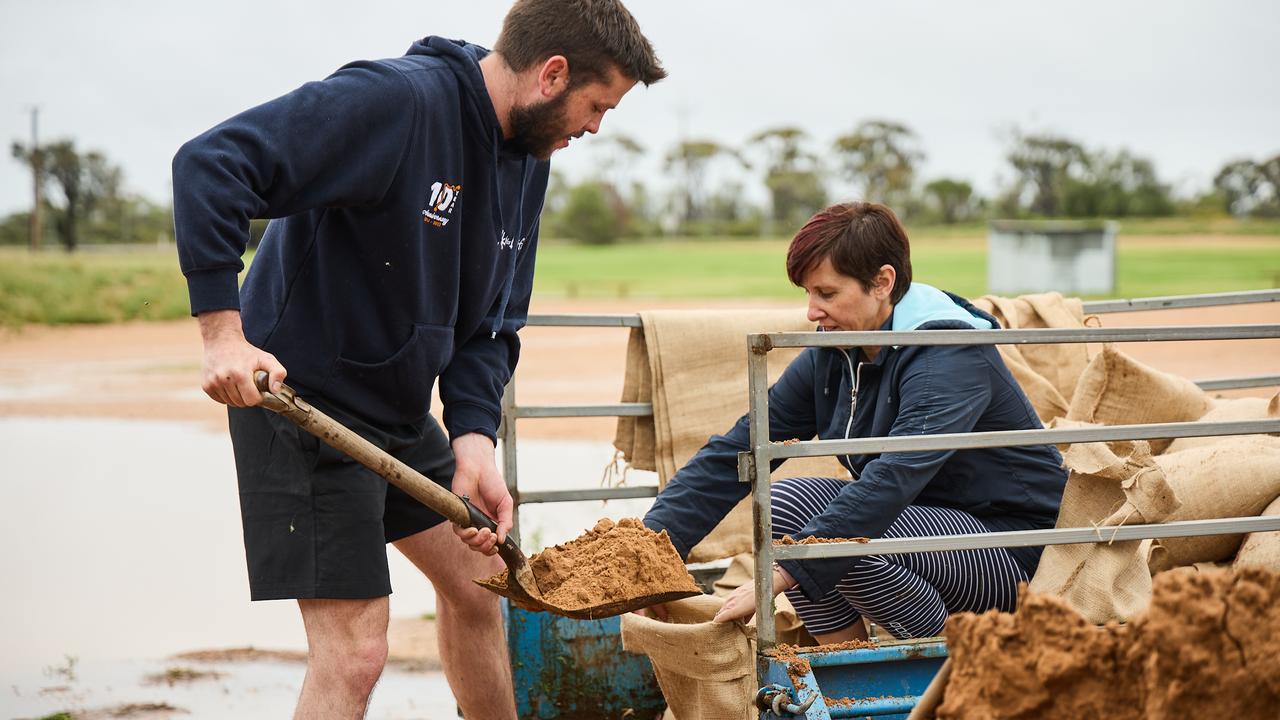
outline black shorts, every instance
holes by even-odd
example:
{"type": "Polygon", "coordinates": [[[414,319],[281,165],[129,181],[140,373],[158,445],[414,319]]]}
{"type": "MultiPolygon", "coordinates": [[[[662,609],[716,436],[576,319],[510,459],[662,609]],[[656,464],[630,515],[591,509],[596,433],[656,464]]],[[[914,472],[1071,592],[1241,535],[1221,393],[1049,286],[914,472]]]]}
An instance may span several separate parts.
{"type": "MultiPolygon", "coordinates": [[[[391,591],[385,545],[439,524],[446,519],[361,465],[286,419],[261,408],[233,408],[229,409],[229,427],[235,455],[251,596],[253,600],[308,598],[355,599],[387,596],[391,591]]],[[[374,427],[328,405],[313,403],[325,413],[448,490],[452,483],[454,459],[447,436],[431,416],[420,424],[392,429],[374,427]]]]}

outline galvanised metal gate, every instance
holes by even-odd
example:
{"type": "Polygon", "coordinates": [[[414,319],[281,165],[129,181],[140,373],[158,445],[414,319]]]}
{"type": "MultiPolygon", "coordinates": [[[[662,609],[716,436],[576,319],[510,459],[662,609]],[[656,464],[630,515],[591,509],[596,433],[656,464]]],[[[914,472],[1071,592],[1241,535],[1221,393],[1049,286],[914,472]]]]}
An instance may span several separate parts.
{"type": "MultiPolygon", "coordinates": [[[[774,560],[1113,541],[1280,530],[1280,517],[1251,517],[1106,527],[1070,528],[773,547],[771,539],[768,472],[760,473],[775,459],[853,454],[1221,435],[1280,433],[1280,420],[1215,423],[1195,422],[1112,426],[1100,428],[1011,431],[770,443],[768,423],[767,353],[775,348],[896,345],[1034,344],[1097,342],[1141,342],[1280,338],[1280,324],[1215,326],[1002,330],[942,330],[897,332],[765,333],[747,336],[751,450],[739,456],[739,480],[752,485],[757,608],[772,608],[772,566],[774,560]]],[[[514,532],[519,533],[519,508],[521,504],[654,497],[658,486],[641,486],[520,492],[517,468],[517,419],[546,418],[649,416],[653,407],[646,403],[522,406],[517,404],[514,377],[505,390],[501,431],[504,478],[516,505],[514,532]]],[[[526,655],[516,673],[518,706],[522,718],[552,717],[541,713],[568,710],[520,686],[536,677],[547,685],[546,665],[528,657],[529,652],[554,653],[565,631],[552,619],[535,628],[513,610],[509,615],[509,642],[526,655]]],[[[1280,289],[1256,291],[1084,302],[1085,314],[1207,307],[1280,301],[1280,289]]],[[[915,702],[916,696],[888,697],[855,706],[826,707],[817,693],[805,699],[775,694],[782,707],[806,700],[800,715],[814,719],[873,715],[901,717],[915,702]]],[[[528,326],[642,328],[639,315],[530,315],[528,326]]],[[[778,679],[778,662],[764,654],[777,644],[772,612],[757,614],[758,661],[757,676],[762,688],[778,679]]],[[[818,659],[818,664],[877,663],[942,654],[929,649],[942,644],[936,641],[886,649],[884,658],[834,656],[818,659]]],[[[1280,385],[1280,374],[1196,381],[1203,390],[1218,390],[1280,385]]],[[[642,686],[648,679],[636,674],[610,678],[611,687],[623,695],[653,693],[642,686]]],[[[603,622],[598,633],[616,633],[616,619],[603,622]]],[[[766,710],[761,717],[778,717],[766,710]]]]}
{"type": "MultiPolygon", "coordinates": [[[[620,403],[589,405],[518,405],[516,383],[514,377],[507,386],[502,405],[502,424],[499,434],[502,444],[502,464],[505,480],[518,508],[519,504],[655,497],[658,491],[656,486],[556,490],[523,493],[519,491],[516,463],[517,451],[517,419],[647,416],[653,414],[650,403],[620,403]]],[[[1085,314],[1093,314],[1205,307],[1257,303],[1280,302],[1280,289],[1254,291],[1133,299],[1090,301],[1083,303],[1085,314]]],[[[593,327],[626,329],[643,327],[638,314],[536,314],[529,316],[527,325],[531,327],[593,327]]],[[[1075,342],[1123,341],[1105,336],[1123,329],[1080,330],[989,331],[1004,333],[1064,333],[1060,335],[1038,334],[1033,339],[1021,340],[1012,335],[1001,335],[1000,343],[1075,342]],[[1077,336],[1081,332],[1099,334],[1086,337],[1077,336]]],[[[1280,385],[1280,375],[1202,380],[1195,383],[1207,391],[1280,385]]],[[[1158,338],[1139,335],[1131,341],[1157,340],[1228,339],[1221,335],[1195,336],[1196,328],[1171,328],[1171,336],[1158,338]]],[[[938,344],[942,343],[898,342],[903,333],[895,333],[895,344],[938,344]]],[[[1218,332],[1242,326],[1222,326],[1218,332]]],[[[1027,444],[1039,444],[1051,441],[1039,439],[1027,444]]],[[[1273,334],[1262,334],[1255,337],[1277,337],[1273,334]]],[[[823,333],[823,345],[831,336],[823,333]]],[[[839,454],[833,451],[813,454],[839,454]]]]}
{"type": "MultiPolygon", "coordinates": [[[[798,679],[788,664],[770,653],[777,641],[773,611],[772,565],[775,560],[844,557],[987,548],[1087,543],[1280,530],[1280,517],[1244,517],[1137,525],[1105,526],[840,542],[773,547],[769,474],[771,461],[789,458],[1183,437],[1280,433],[1280,419],[1228,422],[1192,422],[1121,425],[1093,428],[957,433],[902,437],[882,437],[778,443],[769,441],[767,353],[776,348],[943,345],[1149,342],[1191,340],[1280,339],[1280,324],[1131,328],[761,333],[747,337],[750,450],[739,454],[739,480],[751,484],[754,531],[753,540],[757,607],[770,610],[757,613],[757,677],[762,720],[800,716],[810,720],[861,717],[906,718],[947,653],[940,638],[912,640],[873,650],[843,650],[803,655],[809,669],[798,679]]],[[[1280,291],[1270,291],[1085,303],[1088,314],[1111,312],[1278,301],[1280,291]]],[[[1197,384],[1206,390],[1280,385],[1280,376],[1271,376],[1203,381],[1197,384]]]]}

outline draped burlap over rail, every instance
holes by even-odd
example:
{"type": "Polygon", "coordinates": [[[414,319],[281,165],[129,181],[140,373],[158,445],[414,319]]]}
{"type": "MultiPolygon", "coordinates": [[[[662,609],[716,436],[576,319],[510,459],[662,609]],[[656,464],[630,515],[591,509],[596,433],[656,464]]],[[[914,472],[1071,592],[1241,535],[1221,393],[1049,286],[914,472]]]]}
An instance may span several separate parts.
{"type": "MultiPolygon", "coordinates": [[[[633,329],[629,341],[622,402],[652,402],[653,417],[619,418],[614,444],[632,468],[656,471],[663,486],[712,436],[726,431],[748,410],[746,335],[756,332],[809,331],[815,326],[806,320],[804,310],[753,310],[648,311],[640,313],[643,329],[633,329]]],[[[690,562],[708,561],[751,551],[751,517],[749,499],[745,499],[690,553],[690,562]]],[[[847,478],[847,474],[832,457],[788,460],[777,472],[786,476],[815,475],[847,478]]],[[[777,350],[768,354],[769,380],[773,383],[800,350],[777,350]]]]}

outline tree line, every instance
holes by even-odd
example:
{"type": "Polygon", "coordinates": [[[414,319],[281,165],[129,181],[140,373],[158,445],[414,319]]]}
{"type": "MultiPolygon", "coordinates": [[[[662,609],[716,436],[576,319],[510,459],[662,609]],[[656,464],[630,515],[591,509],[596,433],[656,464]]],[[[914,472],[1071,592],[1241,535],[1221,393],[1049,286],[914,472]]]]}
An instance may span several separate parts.
{"type": "Polygon", "coordinates": [[[69,252],[85,244],[126,243],[131,244],[165,242],[173,236],[171,207],[125,191],[123,169],[111,162],[99,151],[79,151],[72,139],[61,139],[35,148],[15,142],[12,146],[13,158],[34,168],[37,182],[41,184],[41,237],[32,238],[31,211],[19,212],[0,219],[0,245],[43,245],[50,237],[69,252]]]}
{"type": "Polygon", "coordinates": [[[681,140],[661,157],[669,191],[661,198],[626,173],[646,152],[635,140],[619,135],[599,139],[604,157],[595,175],[573,185],[554,176],[544,215],[544,233],[588,243],[608,243],[631,237],[662,235],[695,236],[774,236],[788,233],[834,199],[855,198],[887,204],[906,220],[916,224],[950,224],[996,218],[1113,218],[1185,215],[1229,215],[1239,217],[1280,217],[1280,155],[1267,160],[1238,159],[1223,166],[1209,187],[1192,198],[1176,198],[1151,161],[1127,150],[1091,149],[1073,138],[1045,133],[1013,133],[1004,152],[1007,174],[994,196],[982,197],[964,177],[921,177],[926,155],[915,132],[903,123],[887,120],[867,120],[823,146],[797,126],[776,127],[756,133],[738,148],[709,139],[681,140]],[[754,204],[746,201],[746,183],[761,183],[766,202],[754,204]]]}
{"type": "MultiPolygon", "coordinates": [[[[823,145],[794,125],[772,128],[756,133],[740,148],[706,138],[681,140],[662,155],[663,189],[657,192],[636,176],[635,166],[649,151],[637,141],[620,133],[600,136],[593,144],[601,159],[593,176],[572,184],[554,171],[542,220],[542,234],[597,245],[650,236],[774,236],[787,234],[834,198],[857,198],[887,204],[909,222],[951,224],[993,218],[1093,218],[1155,217],[1182,214],[1227,214],[1238,217],[1280,217],[1280,155],[1264,160],[1240,159],[1226,163],[1203,192],[1192,198],[1175,198],[1150,159],[1129,152],[1090,148],[1072,138],[1044,133],[1013,133],[1004,152],[1008,175],[992,197],[982,197],[965,178],[921,176],[925,155],[916,132],[901,122],[868,119],[823,145]],[[765,202],[750,201],[749,182],[755,185],[765,202]]],[[[36,148],[13,142],[12,158],[32,167],[41,188],[42,241],[51,238],[70,252],[83,244],[170,242],[172,235],[172,207],[124,191],[124,171],[98,151],[78,151],[73,140],[63,139],[36,148]]],[[[31,244],[31,212],[19,212],[0,219],[0,245],[31,244]]],[[[255,220],[252,231],[255,242],[266,223],[255,220]]]]}

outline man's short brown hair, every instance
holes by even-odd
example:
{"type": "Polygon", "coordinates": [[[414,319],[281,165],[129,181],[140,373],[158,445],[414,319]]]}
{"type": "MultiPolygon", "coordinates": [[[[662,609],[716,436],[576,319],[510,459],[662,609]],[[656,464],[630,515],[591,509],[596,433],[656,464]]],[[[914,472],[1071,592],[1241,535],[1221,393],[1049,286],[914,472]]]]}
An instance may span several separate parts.
{"type": "Polygon", "coordinates": [[[568,61],[571,82],[607,81],[614,66],[625,76],[649,86],[667,76],[647,38],[641,33],[638,22],[618,0],[517,0],[508,13],[494,48],[514,72],[521,72],[555,55],[563,55],[568,61]]]}
{"type": "Polygon", "coordinates": [[[896,305],[906,293],[912,281],[909,240],[904,229],[892,210],[881,204],[862,202],[851,202],[833,205],[815,214],[796,234],[789,247],[786,263],[787,274],[794,285],[803,286],[804,277],[829,257],[836,272],[857,280],[865,291],[870,291],[874,280],[883,264],[892,266],[897,274],[889,301],[896,305]]]}

